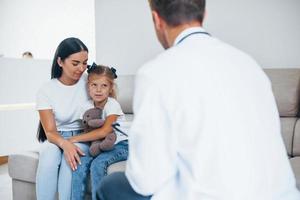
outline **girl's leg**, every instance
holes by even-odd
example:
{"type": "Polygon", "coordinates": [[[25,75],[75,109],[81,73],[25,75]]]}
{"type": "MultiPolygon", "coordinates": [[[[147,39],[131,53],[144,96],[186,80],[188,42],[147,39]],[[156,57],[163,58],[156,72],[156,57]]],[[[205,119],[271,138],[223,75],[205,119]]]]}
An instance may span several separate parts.
{"type": "Polygon", "coordinates": [[[127,160],[128,154],[128,141],[126,140],[127,141],[122,141],[115,145],[114,149],[110,151],[104,152],[103,152],[96,157],[92,162],[90,170],[91,171],[92,191],[92,200],[96,200],[96,194],[97,190],[100,185],[102,178],[107,175],[107,170],[108,166],[114,163],[121,161],[127,160]]]}
{"type": "Polygon", "coordinates": [[[47,141],[45,141],[42,145],[40,151],[39,160],[36,178],[36,191],[37,199],[40,200],[52,200],[56,199],[57,186],[58,176],[59,167],[61,162],[62,152],[58,146],[47,141]]]}
{"type": "MultiPolygon", "coordinates": [[[[71,194],[72,176],[72,171],[69,165],[66,161],[63,155],[59,172],[58,187],[59,199],[62,199],[67,200],[71,199],[71,194]]],[[[87,156],[88,154],[89,147],[87,144],[81,143],[77,143],[74,145],[77,145],[87,156]]]]}
{"type": "Polygon", "coordinates": [[[81,165],[78,166],[76,171],[73,172],[72,176],[72,180],[71,199],[74,200],[83,200],[85,196],[87,189],[87,181],[90,170],[90,165],[93,159],[93,157],[89,156],[83,156],[85,157],[81,157],[81,165]]]}

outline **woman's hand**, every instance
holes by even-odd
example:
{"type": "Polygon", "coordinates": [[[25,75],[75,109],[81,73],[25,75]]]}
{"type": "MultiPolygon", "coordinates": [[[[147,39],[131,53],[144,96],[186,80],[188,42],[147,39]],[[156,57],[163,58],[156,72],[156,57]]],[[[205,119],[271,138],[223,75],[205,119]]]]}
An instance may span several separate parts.
{"type": "Polygon", "coordinates": [[[80,156],[78,155],[85,155],[81,149],[71,142],[67,140],[63,140],[60,146],[63,150],[64,152],[64,156],[67,162],[73,171],[75,171],[77,168],[77,164],[81,164],[80,160],[80,156]]]}

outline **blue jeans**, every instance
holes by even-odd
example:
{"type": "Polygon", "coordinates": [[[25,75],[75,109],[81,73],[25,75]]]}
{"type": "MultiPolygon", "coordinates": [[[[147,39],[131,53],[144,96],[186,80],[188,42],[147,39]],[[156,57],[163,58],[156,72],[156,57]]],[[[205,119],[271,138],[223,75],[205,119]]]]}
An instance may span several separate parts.
{"type": "Polygon", "coordinates": [[[101,183],[100,186],[97,191],[97,198],[100,200],[150,200],[152,196],[144,196],[139,194],[134,191],[127,179],[124,173],[125,172],[115,172],[105,177],[101,183]]]}
{"type": "Polygon", "coordinates": [[[82,165],[78,166],[77,170],[73,172],[72,185],[72,200],[83,200],[85,196],[87,188],[87,180],[89,172],[90,172],[92,191],[92,200],[96,200],[96,193],[99,186],[102,180],[107,174],[107,170],[108,166],[114,163],[121,161],[127,160],[128,154],[128,141],[126,140],[120,142],[115,145],[113,150],[105,152],[100,153],[96,158],[88,157],[82,157],[81,161],[82,165]]]}
{"type": "MultiPolygon", "coordinates": [[[[57,191],[58,193],[59,199],[68,200],[71,198],[71,189],[72,171],[70,167],[64,158],[63,151],[56,145],[47,141],[45,141],[41,146],[39,154],[39,161],[37,170],[36,181],[36,194],[38,200],[55,200],[57,191]]],[[[76,131],[60,131],[61,135],[66,139],[72,136],[80,134],[82,131],[78,130],[76,131]]],[[[82,143],[75,143],[84,153],[88,154],[89,149],[89,145],[82,143]]]]}

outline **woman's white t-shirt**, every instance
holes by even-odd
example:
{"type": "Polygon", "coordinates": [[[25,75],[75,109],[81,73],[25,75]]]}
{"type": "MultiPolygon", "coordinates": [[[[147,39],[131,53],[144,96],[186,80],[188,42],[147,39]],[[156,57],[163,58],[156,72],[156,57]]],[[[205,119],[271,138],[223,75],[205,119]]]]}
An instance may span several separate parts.
{"type": "Polygon", "coordinates": [[[51,109],[54,115],[57,129],[59,131],[81,130],[83,129],[82,125],[78,111],[78,108],[82,106],[88,100],[88,96],[86,86],[87,78],[87,74],[83,74],[79,81],[75,84],[70,86],[62,84],[57,78],[52,79],[43,85],[39,90],[37,94],[36,103],[36,110],[46,110],[51,109]]]}
{"type": "MultiPolygon", "coordinates": [[[[116,122],[120,124],[121,127],[124,124],[126,124],[126,119],[124,114],[119,103],[116,99],[109,97],[108,98],[103,110],[101,118],[105,120],[109,115],[118,115],[117,121],[116,122]]],[[[82,119],[84,114],[87,110],[95,107],[94,104],[95,103],[91,100],[87,100],[80,109],[79,114],[80,112],[80,118],[82,119]]],[[[116,131],[117,139],[115,143],[117,143],[123,140],[127,140],[128,138],[128,137],[116,131]]]]}

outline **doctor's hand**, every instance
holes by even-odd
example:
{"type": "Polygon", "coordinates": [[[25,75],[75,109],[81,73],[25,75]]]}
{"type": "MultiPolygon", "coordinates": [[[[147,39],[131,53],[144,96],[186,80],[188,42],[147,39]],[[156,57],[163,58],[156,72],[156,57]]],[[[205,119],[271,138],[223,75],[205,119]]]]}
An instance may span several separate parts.
{"type": "Polygon", "coordinates": [[[63,150],[64,151],[64,155],[65,159],[73,171],[75,171],[77,168],[77,164],[81,164],[80,159],[80,155],[85,155],[81,149],[71,142],[67,140],[63,140],[60,146],[63,150]]]}

